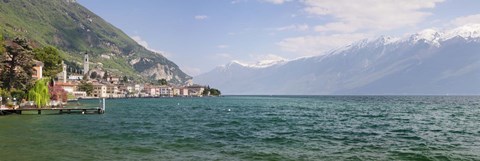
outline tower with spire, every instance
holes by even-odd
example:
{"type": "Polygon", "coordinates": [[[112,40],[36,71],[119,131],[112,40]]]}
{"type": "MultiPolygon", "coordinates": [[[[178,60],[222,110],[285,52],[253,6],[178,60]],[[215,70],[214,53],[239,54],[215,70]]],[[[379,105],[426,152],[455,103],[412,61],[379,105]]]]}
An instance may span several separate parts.
{"type": "Polygon", "coordinates": [[[62,75],[63,83],[66,83],[67,81],[67,65],[65,64],[63,60],[62,61],[62,75]]]}

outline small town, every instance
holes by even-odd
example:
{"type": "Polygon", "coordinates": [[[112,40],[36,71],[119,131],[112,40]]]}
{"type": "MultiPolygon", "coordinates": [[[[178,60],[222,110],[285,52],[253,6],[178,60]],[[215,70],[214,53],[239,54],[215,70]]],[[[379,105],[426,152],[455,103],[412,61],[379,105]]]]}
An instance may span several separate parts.
{"type": "MultiPolygon", "coordinates": [[[[83,64],[83,74],[73,74],[69,75],[66,64],[62,63],[62,72],[56,75],[56,79],[55,86],[59,86],[69,94],[75,97],[69,97],[74,99],[97,98],[119,98],[142,97],[198,97],[214,95],[219,95],[217,94],[211,94],[210,91],[206,91],[209,87],[200,85],[196,85],[189,82],[188,85],[184,86],[171,85],[167,83],[165,79],[159,80],[160,83],[156,84],[150,83],[143,84],[137,83],[129,83],[128,79],[117,76],[112,76],[105,72],[99,72],[91,70],[88,55],[86,53],[83,64]]],[[[37,71],[38,76],[33,76],[38,79],[42,76],[37,71]]],[[[39,68],[41,72],[41,66],[39,68]]]]}
{"type": "Polygon", "coordinates": [[[64,61],[59,52],[55,47],[49,46],[42,48],[33,48],[28,40],[18,37],[14,39],[5,41],[5,45],[2,49],[4,52],[1,58],[1,63],[0,74],[1,72],[0,102],[1,110],[24,108],[31,108],[60,107],[67,104],[67,102],[82,99],[117,98],[136,98],[140,97],[144,98],[167,97],[189,97],[220,96],[220,91],[216,89],[201,85],[193,84],[191,80],[180,85],[175,84],[171,84],[165,79],[151,80],[146,83],[140,83],[140,81],[130,79],[126,76],[118,76],[110,73],[102,67],[102,63],[91,63],[87,52],[83,54],[83,69],[77,70],[80,63],[77,62],[75,70],[68,71],[68,66],[64,61]],[[94,66],[93,70],[90,66],[94,66]]]}

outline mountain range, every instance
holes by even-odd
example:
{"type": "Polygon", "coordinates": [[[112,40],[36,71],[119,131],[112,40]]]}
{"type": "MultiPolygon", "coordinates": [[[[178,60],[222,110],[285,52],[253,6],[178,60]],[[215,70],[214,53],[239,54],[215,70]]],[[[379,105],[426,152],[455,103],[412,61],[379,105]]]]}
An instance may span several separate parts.
{"type": "Polygon", "coordinates": [[[405,94],[412,95],[445,95],[480,94],[480,25],[472,24],[449,30],[441,31],[429,29],[401,38],[395,38],[383,36],[375,39],[366,39],[318,56],[300,58],[288,61],[279,61],[264,65],[250,65],[234,62],[218,67],[209,72],[200,75],[195,78],[194,82],[218,87],[225,94],[263,94],[288,95],[292,94],[311,95],[337,94],[344,95],[401,95],[405,94]]]}
{"type": "Polygon", "coordinates": [[[119,29],[104,20],[78,3],[74,0],[0,0],[0,34],[7,39],[19,36],[28,38],[36,46],[43,46],[50,45],[56,47],[61,50],[64,58],[68,64],[75,64],[80,65],[85,51],[89,54],[92,68],[100,67],[112,74],[120,76],[128,76],[138,80],[146,81],[150,80],[167,79],[170,83],[181,84],[191,81],[191,77],[186,74],[174,63],[166,58],[160,53],[153,52],[140,45],[119,29]]]}

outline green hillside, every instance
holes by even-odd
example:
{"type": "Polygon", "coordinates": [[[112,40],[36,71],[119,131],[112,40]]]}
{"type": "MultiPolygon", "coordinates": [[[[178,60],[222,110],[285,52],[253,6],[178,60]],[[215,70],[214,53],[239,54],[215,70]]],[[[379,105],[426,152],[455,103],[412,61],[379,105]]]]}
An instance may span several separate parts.
{"type": "Polygon", "coordinates": [[[90,59],[92,63],[91,68],[98,66],[103,67],[111,73],[116,74],[121,76],[126,75],[141,80],[167,79],[172,83],[182,84],[191,79],[191,77],[187,75],[175,64],[160,54],[152,52],[141,46],[120,30],[79,4],[72,0],[0,0],[0,28],[4,38],[9,39],[18,36],[25,37],[33,41],[36,46],[52,45],[63,51],[64,58],[68,61],[80,63],[85,52],[90,53],[90,59]]]}

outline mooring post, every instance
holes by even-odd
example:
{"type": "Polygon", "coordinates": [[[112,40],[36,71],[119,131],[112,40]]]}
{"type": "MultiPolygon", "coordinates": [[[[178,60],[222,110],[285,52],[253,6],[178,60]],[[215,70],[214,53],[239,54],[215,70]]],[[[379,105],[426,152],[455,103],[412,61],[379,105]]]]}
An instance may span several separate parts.
{"type": "Polygon", "coordinates": [[[105,111],[105,98],[103,98],[102,101],[102,113],[106,112],[105,111]]]}
{"type": "Polygon", "coordinates": [[[41,113],[41,110],[38,110],[38,115],[42,114],[41,113]]]}

